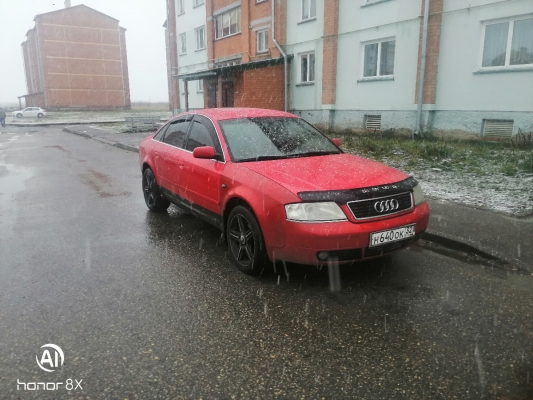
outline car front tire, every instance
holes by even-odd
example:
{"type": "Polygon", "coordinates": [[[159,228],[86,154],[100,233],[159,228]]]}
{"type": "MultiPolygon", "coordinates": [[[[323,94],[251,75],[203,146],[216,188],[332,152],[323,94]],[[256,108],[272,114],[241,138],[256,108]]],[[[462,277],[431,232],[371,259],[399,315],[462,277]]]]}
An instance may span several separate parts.
{"type": "Polygon", "coordinates": [[[237,206],[231,210],[227,221],[226,234],[228,245],[228,250],[233,261],[240,270],[248,274],[257,275],[261,272],[268,259],[262,233],[258,222],[253,213],[247,208],[243,206],[237,206]]]}
{"type": "Polygon", "coordinates": [[[42,118],[44,115],[41,113],[40,112],[37,116],[39,117],[37,118],[42,118]]]}
{"type": "Polygon", "coordinates": [[[17,113],[16,117],[17,115],[17,118],[21,118],[24,116],[20,113],[17,113]]]}
{"type": "Polygon", "coordinates": [[[153,172],[149,167],[143,171],[142,185],[145,202],[150,211],[155,212],[161,212],[167,210],[171,203],[166,199],[162,197],[153,172]]]}

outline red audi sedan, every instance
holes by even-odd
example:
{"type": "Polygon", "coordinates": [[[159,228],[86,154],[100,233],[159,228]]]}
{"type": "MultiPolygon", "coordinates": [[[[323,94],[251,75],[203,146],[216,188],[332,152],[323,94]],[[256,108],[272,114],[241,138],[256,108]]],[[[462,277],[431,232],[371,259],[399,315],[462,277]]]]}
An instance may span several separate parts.
{"type": "Polygon", "coordinates": [[[175,117],[155,133],[142,141],[139,152],[144,198],[149,209],[154,212],[164,211],[173,203],[219,228],[224,234],[232,260],[244,273],[259,273],[267,262],[283,261],[313,265],[336,263],[348,263],[380,256],[407,247],[418,239],[428,226],[429,208],[419,185],[415,179],[391,167],[342,151],[338,139],[330,140],[307,122],[292,114],[273,110],[240,108],[216,108],[185,113],[175,117]]]}

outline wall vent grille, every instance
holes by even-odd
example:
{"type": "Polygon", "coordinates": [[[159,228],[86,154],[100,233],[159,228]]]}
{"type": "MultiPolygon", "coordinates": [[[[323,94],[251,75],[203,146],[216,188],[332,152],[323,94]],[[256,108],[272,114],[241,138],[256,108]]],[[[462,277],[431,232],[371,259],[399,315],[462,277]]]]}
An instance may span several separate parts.
{"type": "Polygon", "coordinates": [[[381,130],[381,115],[366,115],[365,118],[365,129],[370,130],[381,130]]]}
{"type": "Polygon", "coordinates": [[[482,136],[489,138],[508,138],[512,137],[513,127],[513,120],[496,120],[484,119],[483,122],[482,136]]]}

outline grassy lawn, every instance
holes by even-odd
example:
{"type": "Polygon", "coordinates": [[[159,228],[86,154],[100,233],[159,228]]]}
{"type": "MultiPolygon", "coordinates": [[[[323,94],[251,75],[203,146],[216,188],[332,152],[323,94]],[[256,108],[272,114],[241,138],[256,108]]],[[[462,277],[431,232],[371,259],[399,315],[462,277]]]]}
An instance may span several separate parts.
{"type": "Polygon", "coordinates": [[[531,134],[521,135],[513,140],[499,141],[465,140],[461,141],[423,140],[413,140],[405,137],[375,133],[367,135],[341,135],[342,145],[348,151],[369,158],[390,164],[404,170],[423,170],[432,169],[438,171],[462,172],[472,174],[476,176],[502,174],[506,176],[513,176],[523,173],[529,174],[533,173],[533,145],[531,134]]]}

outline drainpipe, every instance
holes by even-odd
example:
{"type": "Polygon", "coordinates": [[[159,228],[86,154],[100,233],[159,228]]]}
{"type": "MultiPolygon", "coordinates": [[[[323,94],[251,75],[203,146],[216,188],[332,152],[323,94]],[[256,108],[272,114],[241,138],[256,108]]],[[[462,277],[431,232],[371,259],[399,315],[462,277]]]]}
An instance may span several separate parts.
{"type": "Polygon", "coordinates": [[[421,60],[421,66],[419,76],[418,99],[417,111],[416,118],[416,122],[415,135],[421,134],[421,129],[422,109],[423,101],[424,83],[426,63],[427,43],[428,20],[429,18],[429,0],[425,0],[424,16],[423,25],[422,47],[421,60]]]}
{"type": "Polygon", "coordinates": [[[275,38],[275,0],[272,0],[272,39],[276,47],[284,59],[284,111],[288,111],[287,98],[288,70],[288,65],[287,56],[282,49],[278,43],[275,38]]]}

